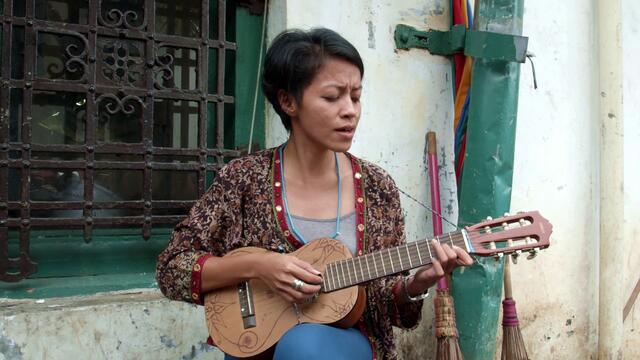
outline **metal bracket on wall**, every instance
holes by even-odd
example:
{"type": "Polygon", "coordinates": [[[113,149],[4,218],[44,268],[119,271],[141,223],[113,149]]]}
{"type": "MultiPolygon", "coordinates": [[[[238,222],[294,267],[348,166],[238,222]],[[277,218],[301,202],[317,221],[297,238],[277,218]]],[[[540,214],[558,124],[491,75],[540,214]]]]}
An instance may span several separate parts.
{"type": "Polygon", "coordinates": [[[526,59],[528,37],[490,32],[471,30],[462,25],[454,25],[450,31],[441,31],[435,30],[421,31],[407,25],[400,24],[396,27],[394,36],[397,49],[424,48],[432,54],[445,56],[460,53],[476,58],[524,63],[526,59]]]}

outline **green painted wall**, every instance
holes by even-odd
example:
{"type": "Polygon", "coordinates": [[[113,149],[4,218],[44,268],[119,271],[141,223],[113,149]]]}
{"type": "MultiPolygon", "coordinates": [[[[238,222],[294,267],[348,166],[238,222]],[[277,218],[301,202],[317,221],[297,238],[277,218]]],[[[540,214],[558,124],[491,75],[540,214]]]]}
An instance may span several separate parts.
{"type": "Polygon", "coordinates": [[[264,148],[265,140],[264,120],[265,102],[260,86],[256,87],[256,83],[259,65],[260,45],[262,30],[262,16],[252,15],[246,8],[238,8],[235,15],[235,41],[239,49],[246,49],[235,54],[235,71],[230,73],[235,74],[233,83],[235,87],[235,101],[232,118],[233,124],[233,145],[237,148],[243,149],[248,146],[253,112],[254,97],[258,89],[258,99],[255,113],[256,117],[253,132],[253,142],[252,151],[258,148],[264,148]]]}

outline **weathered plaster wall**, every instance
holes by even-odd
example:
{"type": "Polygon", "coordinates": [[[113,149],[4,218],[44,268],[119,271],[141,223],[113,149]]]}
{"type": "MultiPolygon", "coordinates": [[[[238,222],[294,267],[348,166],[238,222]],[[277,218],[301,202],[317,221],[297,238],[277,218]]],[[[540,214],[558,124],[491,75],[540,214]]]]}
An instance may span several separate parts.
{"type": "MultiPolygon", "coordinates": [[[[622,2],[623,16],[622,20],[623,62],[624,80],[623,84],[624,144],[624,157],[625,161],[624,176],[624,189],[625,197],[624,212],[625,258],[620,262],[620,266],[624,271],[624,292],[623,301],[625,305],[629,300],[636,285],[640,280],[640,251],[638,247],[640,240],[640,167],[638,163],[638,155],[640,151],[640,86],[638,82],[640,78],[640,70],[637,64],[640,53],[640,27],[637,22],[640,17],[640,3],[632,0],[626,0],[622,2]]],[[[640,299],[636,298],[635,305],[631,309],[624,323],[623,355],[625,359],[640,359],[640,299]]]]}
{"type": "Polygon", "coordinates": [[[514,298],[517,302],[522,331],[531,359],[587,359],[594,354],[597,342],[598,221],[597,202],[599,198],[597,165],[599,160],[597,131],[598,113],[597,36],[594,23],[595,13],[590,4],[580,0],[564,1],[543,0],[525,2],[523,34],[529,37],[529,51],[534,53],[539,88],[534,91],[531,69],[528,63],[522,66],[511,211],[537,209],[554,225],[551,247],[532,261],[521,260],[512,270],[514,298]]]}
{"type": "MultiPolygon", "coordinates": [[[[566,2],[545,1],[525,1],[524,34],[530,37],[529,49],[534,53],[539,89],[533,90],[529,69],[522,67],[516,148],[516,168],[514,173],[512,210],[538,209],[555,224],[551,248],[532,262],[525,261],[514,268],[514,292],[518,305],[523,335],[532,358],[596,358],[598,342],[598,297],[599,285],[599,180],[600,140],[599,97],[607,95],[599,93],[597,16],[595,4],[575,0],[566,2]]],[[[623,40],[623,53],[624,141],[624,220],[624,238],[625,256],[620,261],[620,276],[624,276],[625,289],[624,302],[628,299],[640,273],[640,259],[632,244],[637,243],[640,194],[639,170],[635,158],[639,152],[640,131],[638,113],[638,72],[635,61],[640,53],[637,20],[640,10],[638,2],[624,1],[621,23],[623,40]]],[[[637,327],[639,313],[636,306],[625,323],[622,357],[631,359],[639,357],[640,342],[637,327]]]]}

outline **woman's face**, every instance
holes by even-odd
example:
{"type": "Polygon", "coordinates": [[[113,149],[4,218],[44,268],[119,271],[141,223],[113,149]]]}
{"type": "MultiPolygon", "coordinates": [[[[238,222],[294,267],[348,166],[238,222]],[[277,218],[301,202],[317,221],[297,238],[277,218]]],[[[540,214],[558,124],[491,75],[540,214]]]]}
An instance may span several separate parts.
{"type": "Polygon", "coordinates": [[[292,122],[292,132],[296,140],[305,140],[319,147],[338,152],[344,152],[350,148],[361,113],[361,105],[360,100],[362,89],[362,80],[359,69],[348,61],[330,57],[325,62],[310,84],[304,91],[300,104],[293,101],[289,102],[293,110],[291,114],[292,122]]]}

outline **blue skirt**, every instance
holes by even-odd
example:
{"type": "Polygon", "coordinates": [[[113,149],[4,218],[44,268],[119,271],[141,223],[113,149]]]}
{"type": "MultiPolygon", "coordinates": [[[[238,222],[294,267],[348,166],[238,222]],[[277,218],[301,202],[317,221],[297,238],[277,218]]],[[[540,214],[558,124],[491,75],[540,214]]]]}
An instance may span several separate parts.
{"type": "MultiPolygon", "coordinates": [[[[297,360],[301,359],[310,360],[323,360],[327,359],[338,360],[342,359],[349,360],[371,360],[373,356],[370,344],[365,336],[358,329],[354,328],[343,329],[321,324],[300,324],[287,331],[276,345],[273,360],[297,360]]],[[[225,354],[225,360],[235,360],[240,359],[225,354]]]]}

